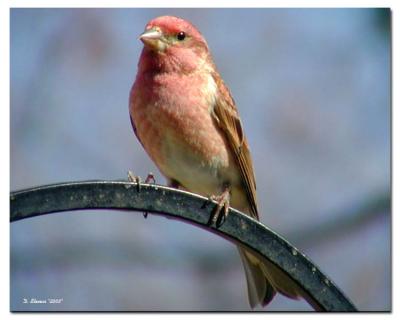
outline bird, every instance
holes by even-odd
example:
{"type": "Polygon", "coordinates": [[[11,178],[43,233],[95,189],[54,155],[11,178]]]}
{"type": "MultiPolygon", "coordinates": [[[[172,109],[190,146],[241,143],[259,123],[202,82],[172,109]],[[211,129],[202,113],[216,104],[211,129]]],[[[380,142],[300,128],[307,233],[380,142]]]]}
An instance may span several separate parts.
{"type": "MultiPolygon", "coordinates": [[[[139,38],[144,44],[138,63],[137,74],[129,96],[129,110],[132,127],[137,138],[149,156],[166,179],[169,186],[206,196],[218,202],[214,219],[227,218],[229,205],[259,221],[255,175],[249,146],[238,110],[230,91],[218,72],[206,40],[194,25],[188,21],[174,16],[160,16],[149,21],[139,38]]],[[[273,299],[277,292],[294,299],[300,298],[303,293],[296,283],[270,261],[243,247],[238,245],[239,254],[242,261],[247,282],[248,299],[251,308],[268,305],[273,299]]]]}

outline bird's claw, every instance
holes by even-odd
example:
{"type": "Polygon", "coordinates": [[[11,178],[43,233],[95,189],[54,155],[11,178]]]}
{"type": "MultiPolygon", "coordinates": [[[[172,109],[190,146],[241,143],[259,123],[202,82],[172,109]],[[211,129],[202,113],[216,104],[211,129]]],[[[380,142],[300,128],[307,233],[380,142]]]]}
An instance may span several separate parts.
{"type": "MultiPolygon", "coordinates": [[[[140,176],[136,176],[133,172],[129,170],[128,173],[128,181],[133,182],[137,184],[137,191],[139,194],[141,190],[141,186],[142,182],[140,176]]],[[[154,175],[150,172],[147,176],[144,182],[144,183],[149,184],[155,184],[156,182],[154,175]]],[[[148,212],[143,212],[144,219],[145,218],[147,218],[148,214],[148,212]]]]}
{"type": "Polygon", "coordinates": [[[149,172],[145,180],[145,183],[150,184],[155,184],[156,182],[155,178],[152,172],[149,172]]]}
{"type": "Polygon", "coordinates": [[[213,210],[208,223],[210,225],[214,223],[218,227],[220,227],[225,221],[227,217],[229,212],[230,194],[230,190],[226,189],[222,194],[217,196],[213,195],[212,195],[208,197],[209,201],[216,201],[217,203],[216,207],[213,210]]]}
{"type": "MultiPolygon", "coordinates": [[[[142,180],[140,176],[136,176],[133,172],[129,170],[128,173],[128,181],[133,182],[137,184],[137,191],[140,192],[141,188],[142,180]]],[[[155,184],[156,182],[155,178],[153,174],[154,173],[149,172],[144,182],[144,183],[149,184],[155,184]]]]}
{"type": "Polygon", "coordinates": [[[137,184],[137,192],[139,193],[141,190],[141,180],[140,176],[135,176],[133,172],[129,170],[128,173],[128,181],[132,182],[137,184]]]}

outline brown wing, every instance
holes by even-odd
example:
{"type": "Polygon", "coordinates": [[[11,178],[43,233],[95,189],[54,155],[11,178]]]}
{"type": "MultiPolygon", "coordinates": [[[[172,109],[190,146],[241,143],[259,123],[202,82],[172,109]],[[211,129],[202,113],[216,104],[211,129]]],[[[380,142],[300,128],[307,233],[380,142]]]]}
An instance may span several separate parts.
{"type": "Polygon", "coordinates": [[[213,111],[213,115],[218,125],[225,134],[230,146],[234,152],[235,156],[242,178],[244,186],[250,206],[251,216],[259,220],[256,198],[256,186],[254,172],[249,147],[244,133],[239,115],[233,99],[227,87],[217,74],[213,74],[213,77],[217,85],[218,91],[218,96],[213,111]]]}

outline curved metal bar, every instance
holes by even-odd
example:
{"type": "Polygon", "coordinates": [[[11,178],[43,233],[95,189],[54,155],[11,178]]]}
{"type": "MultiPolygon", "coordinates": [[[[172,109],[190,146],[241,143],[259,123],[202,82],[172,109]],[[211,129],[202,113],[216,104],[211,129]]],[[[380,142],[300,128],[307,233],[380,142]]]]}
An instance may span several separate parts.
{"type": "Polygon", "coordinates": [[[209,219],[215,207],[214,203],[203,197],[188,192],[153,184],[139,184],[123,181],[84,181],[49,185],[14,192],[10,194],[11,222],[46,214],[64,211],[83,209],[121,209],[141,211],[163,215],[194,224],[219,235],[234,243],[243,245],[269,260],[286,273],[297,283],[307,296],[306,300],[317,310],[330,311],[358,311],[350,301],[330,279],[320,271],[316,265],[297,249],[276,233],[259,222],[236,210],[230,208],[229,216],[221,226],[209,225],[209,219]]]}

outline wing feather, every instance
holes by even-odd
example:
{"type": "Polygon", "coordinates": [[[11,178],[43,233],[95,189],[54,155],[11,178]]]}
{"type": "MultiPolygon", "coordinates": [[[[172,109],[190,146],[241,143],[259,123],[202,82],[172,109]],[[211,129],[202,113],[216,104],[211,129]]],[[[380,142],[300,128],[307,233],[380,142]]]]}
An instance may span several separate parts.
{"type": "Polygon", "coordinates": [[[221,78],[215,73],[213,77],[218,89],[216,102],[212,113],[216,122],[224,133],[235,156],[241,175],[243,182],[243,186],[246,192],[250,208],[251,216],[259,220],[256,195],[256,186],[253,166],[248,143],[244,133],[241,121],[233,99],[228,89],[221,78]]]}

